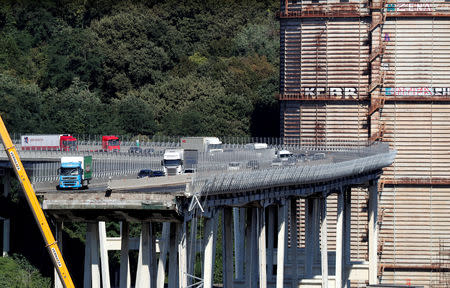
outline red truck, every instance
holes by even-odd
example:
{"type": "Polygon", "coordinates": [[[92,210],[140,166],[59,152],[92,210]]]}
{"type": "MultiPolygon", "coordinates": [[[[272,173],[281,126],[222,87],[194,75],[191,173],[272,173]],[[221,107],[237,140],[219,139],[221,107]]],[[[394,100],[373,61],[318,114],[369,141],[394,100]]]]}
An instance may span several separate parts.
{"type": "Polygon", "coordinates": [[[120,142],[118,137],[116,136],[110,135],[108,136],[102,136],[102,150],[108,152],[119,152],[120,150],[120,142]]]}
{"type": "Polygon", "coordinates": [[[78,142],[76,138],[68,134],[60,135],[57,134],[53,135],[21,135],[21,150],[31,150],[64,151],[78,151],[78,142]]]}

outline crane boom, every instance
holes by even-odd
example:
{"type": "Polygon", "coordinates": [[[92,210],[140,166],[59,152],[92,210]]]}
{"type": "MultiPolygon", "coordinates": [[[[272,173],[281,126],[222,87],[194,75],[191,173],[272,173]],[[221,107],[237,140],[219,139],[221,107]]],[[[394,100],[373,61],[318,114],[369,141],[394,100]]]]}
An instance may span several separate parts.
{"type": "Polygon", "coordinates": [[[1,116],[0,117],[0,138],[1,138],[6,152],[17,177],[22,187],[29,205],[33,213],[35,219],[39,227],[52,261],[65,288],[71,288],[75,287],[71,278],[68,270],[58,246],[52,233],[46,218],[35,194],[35,192],[31,184],[15,147],[12,142],[12,141],[1,116]]]}

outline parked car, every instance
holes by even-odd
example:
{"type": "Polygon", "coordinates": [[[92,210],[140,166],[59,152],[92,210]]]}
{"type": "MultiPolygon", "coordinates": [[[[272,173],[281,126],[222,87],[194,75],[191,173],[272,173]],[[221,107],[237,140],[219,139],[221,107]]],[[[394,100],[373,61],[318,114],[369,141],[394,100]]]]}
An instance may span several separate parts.
{"type": "Polygon", "coordinates": [[[282,162],[281,159],[277,158],[273,160],[271,164],[272,167],[278,167],[282,166],[282,162]]]}
{"type": "Polygon", "coordinates": [[[143,149],[142,151],[142,148],[135,146],[133,146],[129,148],[128,153],[133,154],[138,154],[142,153],[143,149]]]}
{"type": "Polygon", "coordinates": [[[154,148],[147,148],[143,149],[142,153],[145,155],[151,156],[155,155],[155,151],[154,148]]]}
{"type": "Polygon", "coordinates": [[[152,177],[158,177],[165,176],[164,172],[159,170],[143,169],[139,171],[137,178],[152,177]]]}
{"type": "Polygon", "coordinates": [[[139,171],[137,178],[151,177],[152,173],[152,170],[148,169],[143,169],[139,171]]]}
{"type": "Polygon", "coordinates": [[[240,170],[240,163],[238,162],[230,162],[228,165],[228,170],[233,171],[240,170]]]}
{"type": "Polygon", "coordinates": [[[251,160],[249,161],[248,161],[246,166],[248,167],[246,168],[255,169],[259,169],[260,167],[259,162],[256,160],[251,160]]]}

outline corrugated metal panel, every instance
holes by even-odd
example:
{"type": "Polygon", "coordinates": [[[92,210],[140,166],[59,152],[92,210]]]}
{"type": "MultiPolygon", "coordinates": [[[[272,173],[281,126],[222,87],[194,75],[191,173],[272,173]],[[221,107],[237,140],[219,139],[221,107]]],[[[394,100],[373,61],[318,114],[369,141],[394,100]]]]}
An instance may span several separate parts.
{"type": "Polygon", "coordinates": [[[428,19],[430,18],[417,18],[395,19],[388,20],[384,25],[382,32],[383,41],[386,45],[386,49],[382,59],[381,70],[386,72],[386,76],[384,82],[383,93],[388,99],[417,97],[424,98],[435,96],[450,98],[450,47],[450,19],[444,18],[428,19]]]}
{"type": "Polygon", "coordinates": [[[368,43],[368,22],[357,19],[322,20],[318,19],[287,20],[281,23],[281,52],[280,93],[285,94],[300,94],[308,99],[314,99],[322,97],[328,97],[332,99],[356,99],[367,98],[368,77],[367,73],[369,48],[368,43]]]}
{"type": "Polygon", "coordinates": [[[338,102],[322,102],[324,101],[316,102],[310,101],[308,102],[290,101],[283,104],[282,109],[283,131],[286,143],[319,143],[326,144],[327,141],[334,141],[342,139],[359,140],[366,140],[368,135],[367,124],[367,104],[362,103],[338,102]]]}
{"type": "Polygon", "coordinates": [[[393,166],[386,168],[384,174],[385,177],[399,178],[405,177],[414,178],[445,178],[450,179],[450,103],[444,102],[438,102],[430,103],[422,102],[418,103],[414,102],[393,102],[385,104],[381,114],[381,119],[385,124],[385,134],[384,139],[390,142],[392,148],[396,149],[398,153],[393,166]]]}
{"type": "MultiPolygon", "coordinates": [[[[380,202],[381,211],[380,226],[381,264],[395,264],[400,268],[406,265],[426,268],[441,264],[440,243],[450,243],[450,223],[448,219],[448,207],[450,207],[450,188],[444,187],[416,186],[385,186],[381,193],[380,202]]],[[[428,285],[435,283],[438,273],[430,271],[418,273],[400,273],[396,272],[383,272],[383,279],[388,283],[393,283],[404,284],[406,279],[411,279],[411,285],[428,285]]]]}

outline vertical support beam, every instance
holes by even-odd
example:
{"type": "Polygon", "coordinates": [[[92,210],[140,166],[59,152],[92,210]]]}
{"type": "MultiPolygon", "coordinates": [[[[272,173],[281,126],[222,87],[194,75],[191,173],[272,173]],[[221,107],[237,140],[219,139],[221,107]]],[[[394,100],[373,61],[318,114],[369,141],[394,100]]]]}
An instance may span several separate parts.
{"type": "Polygon", "coordinates": [[[322,281],[322,288],[327,288],[328,286],[328,256],[327,233],[327,199],[325,194],[320,200],[321,204],[321,214],[320,212],[321,218],[321,242],[320,240],[321,246],[321,261],[322,281]]]}
{"type": "Polygon", "coordinates": [[[178,288],[179,284],[178,277],[178,266],[177,268],[178,262],[177,263],[178,255],[178,244],[177,233],[178,225],[181,225],[179,224],[174,224],[170,226],[170,242],[169,261],[169,265],[168,288],[178,288]]]}
{"type": "Polygon", "coordinates": [[[306,209],[305,218],[305,253],[304,258],[305,267],[304,265],[305,271],[305,277],[310,278],[312,277],[314,253],[314,238],[315,238],[313,234],[315,230],[313,226],[314,224],[314,200],[311,198],[305,198],[305,211],[306,209]]]}
{"type": "Polygon", "coordinates": [[[88,229],[90,232],[90,260],[92,283],[92,288],[99,288],[101,287],[100,274],[100,266],[99,243],[99,237],[98,223],[89,223],[88,225],[88,229]]]}
{"type": "Polygon", "coordinates": [[[178,247],[179,268],[178,271],[179,284],[179,288],[184,288],[188,286],[187,276],[187,240],[186,229],[187,223],[188,222],[184,221],[182,223],[178,223],[177,226],[178,247]]]}
{"type": "Polygon", "coordinates": [[[351,260],[351,187],[346,187],[345,191],[344,200],[345,201],[344,210],[344,260],[343,258],[344,271],[343,288],[350,288],[349,277],[349,272],[346,265],[349,265],[351,260]]]}
{"type": "MultiPolygon", "coordinates": [[[[55,239],[58,243],[58,246],[62,254],[63,251],[62,238],[62,222],[58,221],[56,223],[55,239]]],[[[61,281],[57,270],[54,267],[54,287],[57,288],[63,288],[63,285],[61,281]]]]}
{"type": "Polygon", "coordinates": [[[233,250],[232,219],[232,209],[229,207],[225,207],[223,210],[223,223],[222,228],[223,226],[222,243],[223,247],[222,251],[223,271],[223,287],[233,287],[233,250]]]}
{"type": "Polygon", "coordinates": [[[150,236],[151,224],[149,223],[142,223],[142,227],[141,231],[139,252],[138,259],[137,267],[136,284],[136,288],[151,287],[151,269],[150,265],[151,257],[151,234],[150,236]]]}
{"type": "MultiPolygon", "coordinates": [[[[10,250],[10,219],[3,219],[3,234],[2,257],[7,257],[10,250]]],[[[10,184],[10,178],[9,169],[5,169],[5,174],[2,178],[3,186],[3,195],[6,199],[7,198],[10,192],[11,187],[10,184]]],[[[55,279],[59,279],[58,275],[55,279]]]]}
{"type": "MultiPolygon", "coordinates": [[[[265,213],[265,209],[264,205],[257,209],[258,235],[258,245],[259,251],[258,255],[259,263],[259,288],[267,288],[267,277],[266,242],[266,228],[265,213]]],[[[227,287],[229,286],[224,286],[227,287]]]]}
{"type": "MultiPolygon", "coordinates": [[[[190,275],[194,275],[195,271],[194,272],[196,259],[197,251],[197,218],[193,217],[190,222],[190,230],[189,245],[188,256],[189,254],[188,270],[188,274],[190,275]]],[[[192,284],[192,278],[188,278],[188,281],[189,285],[192,284]]]]}
{"type": "Polygon", "coordinates": [[[151,264],[149,265],[150,271],[150,286],[151,288],[155,288],[156,287],[157,269],[156,248],[156,234],[154,230],[154,224],[153,226],[151,222],[150,224],[149,230],[150,248],[149,263],[151,264]]]}
{"type": "Polygon", "coordinates": [[[10,192],[11,187],[10,184],[10,178],[9,169],[5,169],[5,175],[2,177],[3,181],[3,195],[6,199],[7,198],[10,192]]]}
{"type": "Polygon", "coordinates": [[[251,229],[253,220],[252,217],[251,208],[245,208],[246,220],[245,224],[246,223],[244,236],[245,240],[245,251],[244,249],[245,257],[244,256],[245,260],[244,259],[245,265],[245,286],[248,287],[252,287],[250,286],[251,280],[251,275],[252,271],[251,270],[252,264],[251,241],[252,243],[251,234],[251,229]]]}
{"type": "Polygon", "coordinates": [[[130,272],[129,255],[129,223],[125,221],[124,221],[122,222],[121,223],[121,243],[120,266],[120,275],[119,279],[120,279],[119,287],[122,288],[130,288],[131,284],[130,272]]]}
{"type": "Polygon", "coordinates": [[[205,218],[205,246],[204,251],[205,249],[204,259],[203,264],[204,262],[204,283],[203,288],[212,288],[213,282],[214,271],[215,257],[215,237],[217,228],[216,226],[216,222],[214,218],[215,215],[213,213],[212,218],[205,218]]]}
{"type": "Polygon", "coordinates": [[[294,198],[290,200],[290,221],[291,225],[290,229],[291,237],[291,255],[293,260],[292,263],[292,287],[298,287],[298,249],[297,244],[298,246],[297,221],[297,203],[296,198],[294,198]]]}
{"type": "Polygon", "coordinates": [[[245,208],[233,208],[234,228],[234,236],[235,258],[235,279],[244,279],[244,266],[245,242],[244,238],[245,230],[245,208]]]}
{"type": "Polygon", "coordinates": [[[286,201],[283,198],[281,205],[279,206],[278,219],[278,236],[277,259],[277,269],[276,284],[276,288],[284,288],[284,276],[285,256],[286,234],[286,229],[287,209],[286,201]]]}
{"type": "Polygon", "coordinates": [[[267,246],[267,266],[268,272],[267,276],[268,280],[272,281],[273,277],[273,268],[274,260],[273,262],[274,252],[274,248],[275,222],[275,211],[273,206],[269,206],[268,209],[268,224],[267,231],[268,237],[267,246]]]}
{"type": "Polygon", "coordinates": [[[163,225],[162,231],[161,240],[159,243],[160,253],[158,263],[157,287],[158,288],[164,288],[165,277],[166,271],[165,271],[167,255],[169,243],[170,231],[170,223],[166,221],[163,225]]]}
{"type": "Polygon", "coordinates": [[[90,288],[92,287],[92,283],[91,262],[91,253],[92,239],[91,235],[92,233],[90,224],[88,222],[87,226],[86,237],[85,245],[84,266],[84,276],[83,287],[86,288],[90,288]]]}
{"type": "Polygon", "coordinates": [[[343,243],[344,239],[343,224],[344,217],[343,213],[344,201],[344,191],[340,191],[338,194],[337,212],[336,235],[336,259],[335,274],[336,288],[342,288],[342,280],[344,279],[343,275],[344,271],[343,266],[343,251],[344,247],[343,243]]]}
{"type": "Polygon", "coordinates": [[[101,265],[102,287],[105,288],[110,288],[110,282],[109,265],[108,254],[106,244],[106,229],[105,222],[101,220],[98,224],[99,234],[99,241],[100,255],[101,265]]]}
{"type": "Polygon", "coordinates": [[[258,256],[258,228],[257,215],[258,213],[257,208],[251,208],[252,221],[251,232],[251,243],[250,247],[251,255],[251,264],[252,262],[250,273],[251,274],[250,279],[250,283],[251,283],[250,287],[256,287],[258,284],[259,267],[258,264],[259,263],[258,256]]]}
{"type": "MultiPolygon", "coordinates": [[[[10,219],[3,219],[3,242],[2,255],[3,257],[7,257],[10,250],[10,219]]],[[[59,275],[57,278],[59,279],[59,275]]]]}
{"type": "Polygon", "coordinates": [[[378,234],[377,216],[378,206],[378,200],[377,181],[370,181],[369,186],[369,240],[368,238],[369,244],[369,284],[377,284],[378,260],[377,252],[378,234]]]}

